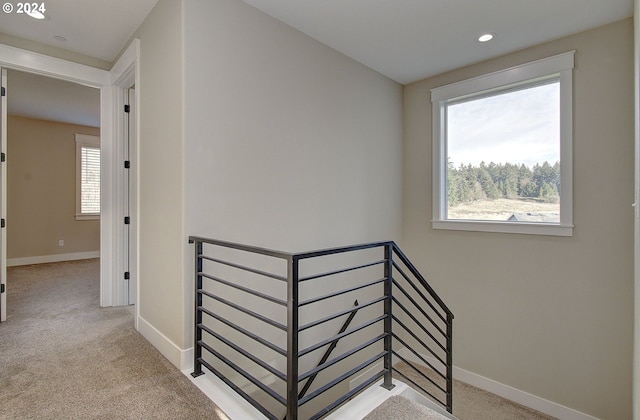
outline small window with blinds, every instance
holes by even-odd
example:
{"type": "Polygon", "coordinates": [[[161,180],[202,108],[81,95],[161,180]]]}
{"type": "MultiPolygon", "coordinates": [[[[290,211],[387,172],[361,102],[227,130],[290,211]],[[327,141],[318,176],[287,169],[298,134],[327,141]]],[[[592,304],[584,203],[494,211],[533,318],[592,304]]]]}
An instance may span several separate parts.
{"type": "Polygon", "coordinates": [[[100,141],[99,137],[90,135],[76,134],[76,220],[85,220],[98,219],[100,215],[100,141]]]}

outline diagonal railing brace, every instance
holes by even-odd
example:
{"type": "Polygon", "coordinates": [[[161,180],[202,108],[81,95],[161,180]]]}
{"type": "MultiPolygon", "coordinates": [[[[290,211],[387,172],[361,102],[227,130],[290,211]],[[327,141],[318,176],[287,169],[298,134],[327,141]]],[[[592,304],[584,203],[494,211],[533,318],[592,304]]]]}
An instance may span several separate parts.
{"type": "MultiPolygon", "coordinates": [[[[323,356],[318,363],[317,366],[320,366],[326,362],[337,345],[337,344],[340,339],[336,338],[330,345],[325,352],[323,356]]],[[[298,398],[302,399],[311,386],[318,374],[318,371],[309,377],[302,389],[299,393],[298,398]]],[[[343,333],[348,327],[357,313],[358,309],[352,311],[346,320],[341,328],[338,333],[339,334],[343,333]]],[[[359,304],[357,300],[353,303],[356,308],[359,304]]]]}

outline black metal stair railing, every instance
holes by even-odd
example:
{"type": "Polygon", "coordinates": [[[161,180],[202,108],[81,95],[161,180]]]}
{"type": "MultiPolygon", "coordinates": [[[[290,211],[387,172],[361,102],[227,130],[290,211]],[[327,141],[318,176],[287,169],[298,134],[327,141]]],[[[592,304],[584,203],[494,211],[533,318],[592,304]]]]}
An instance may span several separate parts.
{"type": "Polygon", "coordinates": [[[451,412],[452,408],[452,313],[402,251],[391,241],[350,246],[295,254],[193,236],[188,239],[195,247],[194,376],[202,375],[207,368],[269,419],[321,418],[376,382],[388,389],[394,388],[393,377],[405,381],[451,412]]]}

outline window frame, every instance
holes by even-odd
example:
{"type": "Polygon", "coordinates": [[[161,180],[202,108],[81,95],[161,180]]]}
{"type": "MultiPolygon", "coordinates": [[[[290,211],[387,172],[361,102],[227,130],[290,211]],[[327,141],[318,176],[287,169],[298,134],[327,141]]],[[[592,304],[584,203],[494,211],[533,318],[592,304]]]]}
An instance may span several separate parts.
{"type": "Polygon", "coordinates": [[[573,72],[575,51],[570,51],[565,53],[530,62],[503,70],[431,89],[432,117],[433,169],[432,167],[433,207],[432,228],[437,229],[563,236],[573,236],[573,199],[572,164],[573,134],[573,72]],[[531,85],[553,78],[559,79],[560,86],[560,223],[554,223],[470,220],[447,219],[447,202],[446,173],[447,169],[446,114],[447,103],[453,103],[465,98],[482,97],[493,92],[507,91],[516,87],[531,85]]]}
{"type": "Polygon", "coordinates": [[[100,150],[100,137],[98,136],[82,134],[75,134],[76,150],[76,205],[75,220],[95,220],[100,219],[100,212],[94,213],[82,212],[82,148],[92,148],[100,150]]]}

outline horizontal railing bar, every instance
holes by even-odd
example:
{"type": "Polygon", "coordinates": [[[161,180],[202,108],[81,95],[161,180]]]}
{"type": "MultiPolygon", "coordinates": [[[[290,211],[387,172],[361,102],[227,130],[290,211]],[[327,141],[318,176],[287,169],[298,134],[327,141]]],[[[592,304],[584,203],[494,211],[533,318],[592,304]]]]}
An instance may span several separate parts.
{"type": "Polygon", "coordinates": [[[425,389],[420,385],[411,379],[395,368],[392,368],[393,371],[397,373],[416,387],[440,404],[446,407],[446,404],[439,399],[430,392],[425,389]]]}
{"type": "Polygon", "coordinates": [[[452,312],[428,283],[426,280],[403,252],[396,244],[392,242],[393,249],[395,253],[414,276],[418,279],[421,284],[445,312],[452,317],[454,316],[452,312]]]}
{"type": "Polygon", "coordinates": [[[446,362],[439,356],[425,343],[403,323],[398,318],[393,315],[392,316],[393,320],[396,321],[399,326],[400,326],[417,341],[421,345],[431,353],[438,361],[444,365],[446,365],[446,362]]]}
{"type": "Polygon", "coordinates": [[[314,303],[354,291],[382,283],[387,280],[385,278],[373,281],[351,288],[340,290],[340,291],[325,295],[310,299],[299,303],[299,307],[305,306],[314,303]]]}
{"type": "Polygon", "coordinates": [[[239,366],[214,349],[210,346],[203,342],[199,342],[201,346],[237,372],[259,388],[277,401],[284,405],[288,404],[287,403],[286,399],[280,395],[272,389],[264,384],[239,366]]]}
{"type": "Polygon", "coordinates": [[[287,281],[287,277],[256,269],[233,263],[223,260],[203,255],[200,255],[203,259],[225,265],[245,271],[260,275],[282,281],[287,281]]]}
{"type": "Polygon", "coordinates": [[[206,278],[236,289],[247,293],[252,295],[272,302],[278,304],[285,307],[288,303],[284,300],[280,299],[274,297],[254,290],[243,286],[238,285],[229,281],[214,276],[204,273],[200,272],[196,274],[206,278]]]}
{"type": "Polygon", "coordinates": [[[360,393],[371,385],[379,379],[385,375],[385,371],[381,371],[366,381],[356,387],[352,390],[341,397],[317,413],[310,417],[310,420],[317,420],[323,417],[342,404],[356,395],[360,393]]]}
{"type": "Polygon", "coordinates": [[[200,359],[200,363],[203,365],[237,393],[241,396],[264,415],[271,420],[281,420],[276,416],[274,415],[264,407],[248,394],[230,380],[224,375],[216,369],[204,359],[200,359]]]}
{"type": "Polygon", "coordinates": [[[440,327],[426,312],[406,291],[394,278],[393,282],[395,287],[396,287],[403,293],[405,297],[409,299],[409,300],[420,313],[427,318],[432,325],[446,338],[446,332],[441,329],[440,327]]]}
{"type": "Polygon", "coordinates": [[[443,374],[435,367],[428,361],[417,352],[403,340],[398,336],[394,333],[392,333],[393,337],[397,340],[416,356],[418,358],[441,377],[441,378],[445,380],[447,379],[445,375],[443,374]]]}
{"type": "Polygon", "coordinates": [[[200,328],[219,340],[236,351],[273,374],[283,381],[286,381],[286,375],[278,370],[237,345],[209,328],[199,323],[200,328]]]}
{"type": "Polygon", "coordinates": [[[337,363],[362,350],[367,347],[372,345],[386,337],[386,334],[382,334],[378,336],[334,358],[308,371],[303,374],[299,375],[298,381],[300,382],[309,377],[316,374],[321,371],[337,363]]]}
{"type": "Polygon", "coordinates": [[[396,356],[407,365],[410,367],[418,374],[428,381],[437,388],[441,391],[446,394],[447,391],[434,381],[425,374],[416,368],[413,364],[409,362],[403,357],[399,354],[393,350],[393,354],[396,356]]]}
{"type": "Polygon", "coordinates": [[[299,406],[303,405],[307,402],[313,399],[339,383],[350,377],[356,373],[380,359],[383,358],[386,352],[384,351],[380,353],[369,359],[357,366],[346,372],[339,377],[329,382],[323,386],[317,389],[306,396],[299,400],[299,406]]]}
{"type": "Polygon", "coordinates": [[[189,236],[189,243],[199,242],[209,244],[215,245],[223,247],[235,249],[252,253],[260,254],[288,260],[292,259],[292,254],[276,250],[252,246],[207,238],[200,237],[196,236],[189,236]]]}
{"type": "Polygon", "coordinates": [[[229,321],[224,318],[219,316],[208,310],[206,308],[198,307],[198,309],[228,326],[263,345],[286,357],[287,355],[287,351],[274,344],[251,332],[229,321]]]}
{"type": "Polygon", "coordinates": [[[200,289],[199,288],[197,292],[220,302],[239,311],[255,318],[261,321],[279,329],[283,331],[287,331],[286,325],[280,323],[258,313],[245,308],[239,305],[221,297],[207,291],[200,289]]]}
{"type": "Polygon", "coordinates": [[[301,357],[328,344],[337,339],[341,339],[344,337],[354,333],[370,326],[386,318],[386,315],[382,315],[378,317],[365,323],[351,329],[345,331],[332,337],[315,344],[303,350],[298,352],[298,357],[301,357]]]}
{"type": "Polygon", "coordinates": [[[334,254],[343,253],[367,249],[375,248],[384,246],[394,243],[389,241],[383,241],[385,242],[380,242],[363,244],[343,247],[338,247],[315,251],[299,253],[294,254],[294,257],[301,260],[304,259],[313,258],[322,256],[326,256],[334,254]]]}
{"type": "MultiPolygon", "coordinates": [[[[434,342],[446,352],[446,347],[442,344],[418,321],[414,315],[407,310],[407,308],[394,297],[392,297],[393,302],[397,305],[416,323],[420,329],[428,335],[434,342]]],[[[445,333],[445,337],[446,339],[446,335],[445,333]]]]}
{"type": "Polygon", "coordinates": [[[394,261],[393,266],[412,287],[418,294],[428,305],[442,320],[442,321],[446,322],[446,318],[441,313],[431,302],[429,298],[427,298],[421,290],[419,290],[414,281],[412,281],[398,265],[394,261]]]}
{"type": "Polygon", "coordinates": [[[386,297],[382,297],[378,298],[365,304],[359,305],[355,307],[347,309],[321,319],[317,321],[311,322],[300,327],[299,328],[299,333],[307,329],[311,328],[339,317],[349,313],[356,312],[361,309],[373,305],[382,301],[386,299],[386,297]]]}
{"type": "Polygon", "coordinates": [[[299,279],[299,282],[302,282],[319,278],[338,274],[352,271],[373,266],[381,264],[387,260],[380,260],[374,262],[361,265],[344,269],[337,270],[320,274],[315,275],[302,278],[299,279]]]}

